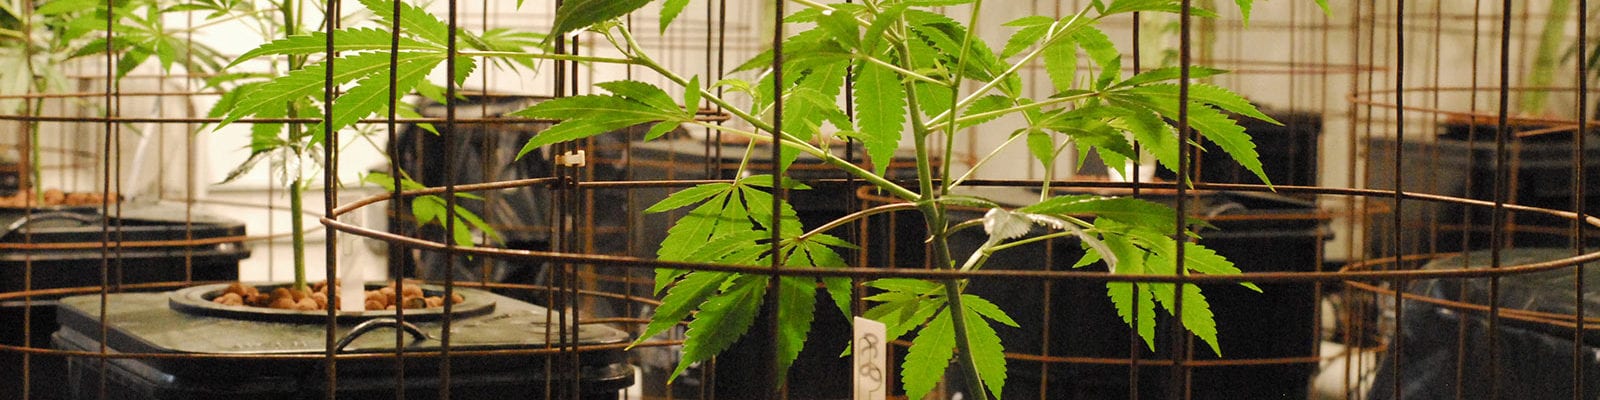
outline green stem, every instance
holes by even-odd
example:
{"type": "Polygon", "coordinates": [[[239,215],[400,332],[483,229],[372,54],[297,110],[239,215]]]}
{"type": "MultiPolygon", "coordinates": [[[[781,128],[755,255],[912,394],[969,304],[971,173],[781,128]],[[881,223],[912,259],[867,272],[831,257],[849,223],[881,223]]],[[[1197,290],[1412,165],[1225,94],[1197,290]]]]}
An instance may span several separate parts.
{"type": "MultiPolygon", "coordinates": [[[[940,282],[945,287],[947,303],[950,308],[957,351],[956,357],[965,381],[975,399],[984,400],[989,398],[976,365],[969,336],[962,298],[964,282],[954,279],[948,279],[940,282]]],[[[937,206],[931,206],[924,214],[930,228],[930,233],[934,238],[933,242],[935,261],[940,268],[948,269],[953,267],[948,244],[948,233],[943,227],[947,222],[943,213],[937,206]]]]}
{"type": "Polygon", "coordinates": [[[293,243],[294,279],[292,290],[303,291],[307,289],[307,284],[305,268],[305,236],[303,232],[303,206],[302,191],[303,184],[302,180],[297,178],[289,186],[292,238],[293,243]]]}
{"type": "Polygon", "coordinates": [[[1085,8],[1065,23],[1066,28],[1053,32],[1048,39],[1011,66],[1005,71],[987,82],[977,90],[957,102],[950,110],[940,114],[931,119],[930,123],[935,126],[945,123],[947,119],[951,119],[956,111],[968,107],[974,102],[981,98],[1033,60],[1042,55],[1043,51],[1056,40],[1069,34],[1074,28],[1093,24],[1078,24],[1077,21],[1086,15],[1090,8],[1085,8]]]}
{"type": "Polygon", "coordinates": [[[940,81],[930,77],[911,71],[874,57],[863,55],[857,55],[852,58],[869,62],[873,64],[887,68],[897,73],[913,79],[942,86],[955,88],[954,84],[947,82],[940,81]]]}
{"type": "Polygon", "coordinates": [[[543,53],[532,53],[497,51],[467,51],[463,50],[456,53],[461,56],[486,57],[493,57],[513,59],[518,58],[564,61],[590,62],[629,65],[638,65],[638,61],[632,59],[622,58],[543,53]]]}
{"type": "MultiPolygon", "coordinates": [[[[303,212],[304,208],[302,194],[304,183],[299,170],[283,172],[295,176],[289,186],[294,279],[292,290],[302,291],[307,290],[305,250],[305,234],[303,230],[303,212]]],[[[284,36],[297,34],[302,8],[297,0],[283,0],[280,7],[283,19],[284,36]]],[[[304,134],[303,127],[296,122],[287,125],[289,143],[299,144],[304,134]]],[[[288,60],[290,71],[302,69],[307,58],[302,55],[289,55],[288,60]]],[[[287,106],[287,115],[299,117],[298,106],[291,100],[287,106]]],[[[300,157],[300,149],[296,148],[291,156],[300,157]]]]}
{"type": "MultiPolygon", "coordinates": [[[[1216,26],[1216,22],[1214,18],[1197,18],[1197,30],[1200,37],[1196,42],[1197,52],[1199,56],[1194,65],[1213,65],[1216,63],[1215,56],[1215,44],[1217,40],[1216,26]]],[[[1208,10],[1218,10],[1214,0],[1199,0],[1194,4],[1194,8],[1208,10]]]]}
{"type": "MultiPolygon", "coordinates": [[[[973,114],[956,118],[955,125],[965,122],[980,120],[987,118],[996,117],[1024,110],[1040,108],[1045,106],[1077,101],[1098,96],[1099,92],[1089,92],[1072,95],[1052,98],[1042,101],[1014,106],[1002,109],[973,114]]],[[[930,129],[944,129],[951,125],[951,121],[942,121],[940,117],[944,117],[948,114],[935,118],[933,123],[929,125],[930,129]]]]}
{"type": "MultiPolygon", "coordinates": [[[[44,205],[43,189],[41,183],[39,131],[40,122],[36,120],[26,122],[27,136],[27,158],[24,163],[29,170],[26,184],[22,185],[22,189],[32,188],[35,193],[34,204],[44,205]]],[[[37,70],[32,51],[34,49],[32,33],[34,32],[33,19],[24,17],[22,21],[22,36],[23,42],[19,49],[24,61],[24,69],[33,77],[30,83],[36,92],[44,93],[48,88],[47,77],[41,74],[36,74],[37,70]]],[[[43,98],[33,99],[31,106],[26,99],[23,103],[28,114],[36,116],[42,114],[43,98]]],[[[24,4],[24,8],[30,11],[25,13],[31,14],[32,5],[24,4]]]]}
{"type": "MultiPolygon", "coordinates": [[[[961,97],[960,91],[965,69],[968,62],[968,55],[974,35],[972,31],[978,24],[983,2],[982,0],[975,0],[972,6],[968,27],[963,38],[959,53],[957,53],[956,73],[952,74],[951,91],[950,101],[953,105],[958,103],[961,97]]],[[[946,177],[950,176],[955,140],[957,123],[946,124],[944,138],[945,142],[941,176],[946,177]]],[[[947,179],[942,181],[940,194],[948,194],[952,186],[951,181],[947,179]]],[[[953,106],[949,112],[953,115],[958,115],[959,106],[953,106]]]]}
{"type": "MultiPolygon", "coordinates": [[[[933,173],[927,141],[930,133],[922,118],[920,105],[913,82],[904,82],[910,122],[913,131],[918,179],[921,193],[917,201],[924,217],[933,248],[934,265],[942,270],[954,268],[948,242],[948,222],[944,206],[935,200],[941,194],[933,188],[933,173]]],[[[957,350],[956,358],[967,386],[977,400],[986,400],[988,397],[974,359],[961,297],[963,284],[957,279],[941,280],[946,292],[947,303],[950,308],[955,343],[957,350]]],[[[902,60],[911,60],[911,50],[903,40],[895,46],[902,60]]],[[[902,19],[896,27],[902,34],[908,30],[902,19]]]]}
{"type": "Polygon", "coordinates": [[[914,204],[910,203],[892,203],[871,208],[853,213],[828,222],[821,226],[797,236],[794,241],[804,241],[815,235],[821,234],[853,221],[879,214],[901,210],[912,209],[918,207],[914,204]]]}
{"type": "MultiPolygon", "coordinates": [[[[726,133],[731,133],[744,138],[748,139],[753,143],[771,143],[773,138],[769,135],[765,135],[753,132],[730,127],[724,125],[720,125],[698,121],[690,121],[685,123],[696,126],[717,130],[726,133]]],[[[828,154],[827,152],[809,144],[786,138],[777,142],[781,145],[820,158],[822,158],[828,154]]]]}

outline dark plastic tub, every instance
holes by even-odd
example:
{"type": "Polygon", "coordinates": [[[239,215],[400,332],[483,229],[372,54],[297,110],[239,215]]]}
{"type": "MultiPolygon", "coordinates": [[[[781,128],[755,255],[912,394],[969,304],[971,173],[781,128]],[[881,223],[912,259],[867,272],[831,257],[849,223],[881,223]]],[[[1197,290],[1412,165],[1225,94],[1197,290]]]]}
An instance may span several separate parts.
{"type": "MultiPolygon", "coordinates": [[[[850,358],[838,356],[850,340],[851,329],[848,316],[842,316],[825,291],[817,291],[814,321],[802,351],[788,374],[787,398],[795,400],[849,399],[850,358]]],[[[630,143],[628,176],[635,180],[681,179],[733,179],[746,148],[743,144],[711,144],[697,139],[674,139],[630,143]]],[[[790,178],[809,185],[811,189],[789,191],[787,201],[795,209],[798,219],[809,230],[860,209],[855,192],[858,185],[841,181],[847,174],[813,157],[801,153],[787,171],[790,178]]],[[[761,356],[761,340],[774,335],[762,321],[770,317],[762,312],[747,333],[717,357],[714,387],[716,398],[749,398],[754,390],[768,386],[761,383],[762,371],[770,368],[770,357],[761,356]]],[[[638,245],[636,256],[653,257],[668,228],[683,212],[645,214],[641,211],[679,188],[641,188],[632,190],[635,202],[630,204],[628,212],[649,229],[631,229],[629,239],[638,245]]],[[[915,161],[909,153],[901,152],[887,174],[890,179],[915,179],[915,170],[907,167],[915,161]]],[[[698,395],[697,373],[685,373],[673,387],[679,397],[698,395]]],[[[643,365],[645,379],[664,378],[675,366],[676,358],[669,358],[659,365],[643,365]]],[[[770,171],[770,148],[758,147],[752,154],[750,170],[770,171]]],[[[849,155],[842,145],[832,149],[838,157],[866,158],[865,153],[859,147],[849,155]]],[[[853,234],[849,228],[832,232],[843,237],[853,234]]],[[[850,253],[840,252],[848,260],[853,258],[850,253]]]]}
{"type": "MultiPolygon", "coordinates": [[[[245,234],[243,222],[197,213],[186,223],[182,206],[125,204],[121,219],[110,219],[109,224],[121,224],[121,234],[126,242],[148,241],[217,240],[208,244],[131,247],[103,252],[101,247],[20,251],[0,250],[0,291],[7,292],[59,288],[101,286],[102,267],[109,267],[110,285],[159,282],[229,280],[237,280],[239,261],[249,256],[250,251],[241,244],[245,234]],[[31,266],[31,284],[25,281],[31,266]]],[[[14,244],[27,243],[47,244],[104,243],[103,218],[96,207],[55,207],[31,210],[0,209],[0,243],[14,244]]],[[[22,370],[26,367],[30,373],[30,396],[35,399],[61,398],[66,371],[63,358],[52,356],[32,356],[25,367],[20,353],[0,352],[0,399],[21,398],[22,370]]],[[[34,298],[31,305],[20,299],[0,302],[0,343],[22,347],[27,338],[31,347],[48,347],[50,334],[56,330],[56,301],[48,298],[34,298]],[[29,320],[28,330],[23,327],[25,315],[29,320]]]]}
{"type": "MultiPolygon", "coordinates": [[[[1496,164],[1495,127],[1447,123],[1437,141],[1429,143],[1409,141],[1397,144],[1392,138],[1372,138],[1367,154],[1368,187],[1389,190],[1394,188],[1396,148],[1403,159],[1402,190],[1438,194],[1488,201],[1493,201],[1496,164]]],[[[1589,132],[1584,150],[1585,164],[1581,169],[1588,179],[1586,187],[1580,188],[1573,184],[1574,164],[1572,135],[1557,133],[1512,140],[1506,143],[1510,164],[1503,182],[1509,203],[1560,210],[1573,210],[1572,196],[1580,189],[1584,192],[1586,212],[1591,215],[1600,214],[1600,134],[1589,132]]],[[[1491,247],[1491,210],[1487,207],[1472,207],[1420,201],[1403,202],[1401,238],[1399,252],[1407,254],[1485,249],[1491,247]]],[[[1570,221],[1556,217],[1520,212],[1510,214],[1509,237],[1508,247],[1569,247],[1570,221]]],[[[1394,251],[1391,215],[1384,214],[1371,219],[1374,229],[1370,235],[1377,249],[1394,251]]],[[[1588,246],[1600,245],[1600,235],[1590,235],[1588,246]]]]}
{"type": "MultiPolygon", "coordinates": [[[[973,280],[967,291],[997,303],[1022,327],[995,327],[1008,353],[1043,355],[1065,357],[1127,359],[1130,353],[1130,331],[1107,298],[1104,283],[1063,281],[973,280]]],[[[1199,243],[1224,256],[1245,272],[1303,272],[1316,270],[1318,250],[1331,235],[1312,202],[1270,194],[1215,192],[1201,194],[1189,204],[1198,214],[1215,216],[1210,220],[1219,229],[1202,231],[1199,243]]],[[[1316,296],[1311,284],[1261,284],[1262,294],[1231,284],[1200,284],[1215,315],[1223,357],[1215,357],[1206,345],[1193,339],[1195,360],[1212,360],[1314,357],[1316,296]]],[[[1045,363],[1009,359],[1006,399],[1116,399],[1130,396],[1128,365],[1045,363]]],[[[1306,398],[1309,378],[1316,366],[1307,362],[1266,365],[1196,367],[1190,388],[1191,399],[1235,399],[1306,398]]],[[[894,266],[912,268],[923,265],[925,227],[917,213],[873,217],[870,265],[888,265],[888,251],[894,251],[894,266]],[[894,246],[882,242],[894,237],[894,246]]],[[[1044,243],[1035,243],[995,253],[984,268],[994,270],[1068,270],[1084,253],[1076,239],[1059,239],[1044,243]]],[[[1170,367],[1141,367],[1138,391],[1140,398],[1166,398],[1170,386],[1170,367]]],[[[1171,322],[1158,307],[1156,352],[1139,342],[1140,357],[1149,360],[1170,359],[1166,333],[1171,322]]],[[[951,250],[958,255],[969,254],[988,238],[980,229],[966,229],[951,236],[951,250]]],[[[1019,204],[1038,200],[1036,191],[1004,189],[983,193],[997,202],[1019,204]]],[[[982,217],[982,209],[952,213],[951,223],[982,217]]],[[[1171,197],[1146,194],[1143,199],[1170,203],[1171,197]]],[[[947,383],[960,386],[959,375],[947,375],[947,383]]]]}
{"type": "MultiPolygon", "coordinates": [[[[52,336],[53,345],[64,350],[98,351],[103,342],[109,352],[172,354],[323,354],[325,330],[321,324],[270,322],[220,318],[188,314],[170,307],[168,293],[111,294],[102,343],[98,295],[63,298],[59,319],[62,329],[52,336]]],[[[223,399],[256,398],[307,399],[323,397],[327,383],[322,359],[284,360],[253,359],[247,360],[160,358],[107,360],[105,370],[95,358],[68,358],[69,379],[65,387],[76,398],[97,398],[103,378],[110,399],[223,399]]],[[[547,369],[548,364],[560,368],[565,361],[557,356],[500,355],[458,355],[451,357],[451,398],[472,399],[519,398],[544,398],[548,388],[566,388],[576,378],[579,399],[613,399],[634,380],[621,349],[581,353],[579,369],[547,369]]],[[[452,326],[452,351],[479,351],[547,348],[545,329],[554,337],[558,331],[546,324],[546,309],[480,290],[457,288],[464,297],[490,299],[495,304],[493,313],[456,319],[452,326]]],[[[437,357],[407,357],[403,387],[397,382],[395,360],[389,357],[339,361],[336,394],[341,398],[394,398],[398,389],[413,399],[436,398],[441,383],[437,357]]],[[[353,353],[393,353],[395,331],[381,328],[352,340],[346,351],[353,353]]],[[[625,343],[630,337],[625,333],[608,327],[585,325],[578,330],[580,345],[625,343]]],[[[415,322],[429,338],[412,341],[405,350],[412,352],[438,351],[441,322],[415,322]]],[[[352,325],[339,325],[337,335],[351,335],[352,325]]],[[[571,398],[571,393],[553,392],[554,398],[571,398]]]]}
{"type": "MultiPolygon", "coordinates": [[[[1277,125],[1244,116],[1233,116],[1251,137],[1268,178],[1276,185],[1313,186],[1318,185],[1318,152],[1320,136],[1322,132],[1322,114],[1310,112],[1266,110],[1267,114],[1283,124],[1277,125]]],[[[1236,162],[1213,141],[1204,140],[1204,151],[1196,154],[1201,181],[1215,183],[1261,184],[1260,179],[1236,162]]],[[[1157,171],[1157,176],[1170,181],[1175,180],[1176,173],[1163,168],[1157,171]]]]}
{"type": "MultiPolygon", "coordinates": [[[[1426,400],[1473,399],[1489,398],[1490,384],[1498,378],[1498,390],[1503,398],[1547,399],[1600,398],[1600,340],[1600,332],[1587,330],[1582,344],[1581,378],[1573,376],[1574,330],[1566,327],[1502,318],[1491,332],[1487,313],[1463,311],[1419,301],[1406,301],[1400,323],[1401,351],[1384,353],[1367,398],[1376,400],[1405,399],[1426,400]],[[1498,374],[1491,374],[1490,337],[1499,342],[1498,374]],[[1584,389],[1580,397],[1573,394],[1580,378],[1584,389]]],[[[1510,276],[1499,279],[1500,307],[1514,309],[1568,316],[1575,314],[1578,299],[1572,267],[1510,276]]],[[[1487,279],[1430,279],[1413,282],[1406,289],[1409,293],[1440,299],[1487,306],[1491,281],[1487,279]]],[[[1502,265],[1508,266],[1553,260],[1573,256],[1572,248],[1523,248],[1502,250],[1502,265]]],[[[1487,268],[1492,258],[1489,251],[1468,252],[1466,261],[1457,256],[1426,263],[1422,269],[1487,268]]],[[[1583,294],[1586,318],[1600,317],[1600,287],[1590,283],[1583,294]]],[[[1600,264],[1584,264],[1584,281],[1600,282],[1600,264]]]]}

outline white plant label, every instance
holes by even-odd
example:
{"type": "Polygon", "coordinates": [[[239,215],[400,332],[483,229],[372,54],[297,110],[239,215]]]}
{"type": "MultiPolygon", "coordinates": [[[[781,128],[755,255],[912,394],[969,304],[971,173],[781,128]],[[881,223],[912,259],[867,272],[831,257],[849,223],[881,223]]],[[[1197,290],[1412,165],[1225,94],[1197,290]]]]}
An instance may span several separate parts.
{"type": "MultiPolygon", "coordinates": [[[[339,278],[338,296],[339,310],[343,312],[360,312],[365,310],[365,270],[360,262],[356,262],[354,255],[357,247],[361,245],[357,235],[341,232],[337,233],[340,271],[337,271],[339,278]]],[[[353,212],[340,217],[341,221],[364,227],[365,218],[361,212],[353,212]]]]}
{"type": "Polygon", "coordinates": [[[854,317],[852,362],[853,400],[885,400],[887,392],[887,354],[886,325],[880,322],[860,317],[854,317]]]}

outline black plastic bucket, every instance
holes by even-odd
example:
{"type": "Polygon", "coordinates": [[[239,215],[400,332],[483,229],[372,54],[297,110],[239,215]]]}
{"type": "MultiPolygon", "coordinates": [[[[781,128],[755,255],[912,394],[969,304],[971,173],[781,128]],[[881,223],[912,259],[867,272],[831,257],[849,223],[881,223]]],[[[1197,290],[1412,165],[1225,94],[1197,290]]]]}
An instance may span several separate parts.
{"type": "MultiPolygon", "coordinates": [[[[573,394],[557,390],[576,386],[578,399],[615,399],[620,391],[633,383],[633,372],[620,349],[580,353],[578,369],[563,368],[562,355],[493,354],[492,350],[546,349],[562,346],[545,338],[559,336],[559,330],[545,321],[560,321],[545,309],[484,291],[458,287],[455,291],[471,301],[489,300],[494,304],[492,313],[455,318],[452,327],[452,351],[489,353],[451,356],[450,386],[453,399],[542,398],[549,392],[562,399],[573,394]]],[[[316,323],[271,322],[190,314],[169,305],[173,298],[168,293],[121,293],[107,299],[106,325],[100,325],[100,297],[95,295],[64,298],[58,317],[62,328],[51,337],[54,347],[65,350],[98,351],[103,343],[109,352],[206,355],[325,354],[325,327],[316,323]]],[[[106,360],[102,371],[98,358],[68,357],[68,389],[75,398],[97,398],[104,379],[108,399],[202,399],[269,398],[308,399],[324,397],[327,384],[323,358],[294,359],[151,358],[106,360]]],[[[404,381],[399,381],[394,357],[361,358],[338,362],[336,392],[339,398],[392,398],[402,389],[408,398],[435,399],[441,386],[439,357],[406,357],[404,381]]],[[[384,354],[393,352],[396,331],[388,329],[369,331],[342,322],[335,330],[340,337],[353,336],[343,352],[384,354]]],[[[406,352],[439,352],[442,321],[417,321],[413,325],[423,337],[409,337],[406,352]]],[[[585,325],[577,331],[579,345],[620,344],[630,339],[626,333],[603,326],[585,325]]]]}
{"type": "MultiPolygon", "coordinates": [[[[29,210],[0,209],[0,243],[13,244],[31,243],[45,245],[86,244],[90,247],[15,251],[0,251],[0,292],[61,288],[101,286],[102,268],[107,268],[111,286],[157,282],[237,280],[239,261],[249,256],[250,251],[241,244],[245,234],[243,222],[196,213],[187,219],[181,206],[163,205],[125,205],[121,218],[107,220],[113,227],[112,235],[120,235],[125,242],[198,241],[206,244],[183,245],[133,246],[103,250],[104,219],[96,207],[60,207],[29,210]]],[[[61,399],[66,370],[63,358],[54,356],[31,356],[25,364],[21,353],[0,352],[0,395],[0,399],[20,398],[23,370],[28,369],[30,396],[35,399],[61,399]]],[[[56,330],[56,301],[49,298],[35,298],[30,302],[19,299],[0,302],[0,343],[16,346],[44,347],[49,345],[49,335],[56,330]]]]}

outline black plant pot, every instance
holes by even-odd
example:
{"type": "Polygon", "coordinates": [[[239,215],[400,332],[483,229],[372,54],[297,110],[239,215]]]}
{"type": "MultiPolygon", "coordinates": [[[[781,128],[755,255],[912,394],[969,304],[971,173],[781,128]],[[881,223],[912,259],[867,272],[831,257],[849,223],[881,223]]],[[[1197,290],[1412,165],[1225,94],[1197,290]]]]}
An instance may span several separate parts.
{"type": "MultiPolygon", "coordinates": [[[[213,241],[207,244],[130,247],[111,252],[104,265],[109,268],[110,285],[182,281],[187,278],[197,281],[237,280],[239,262],[251,253],[237,241],[219,240],[230,238],[244,239],[245,227],[242,222],[203,214],[194,215],[186,222],[181,208],[172,206],[126,204],[120,219],[110,219],[109,223],[121,225],[120,233],[126,241],[180,243],[184,240],[213,241]]],[[[47,245],[83,243],[89,247],[0,252],[0,292],[22,292],[26,282],[32,290],[101,286],[102,250],[97,244],[102,242],[102,216],[97,207],[52,207],[29,210],[0,208],[0,243],[17,244],[28,242],[47,245]]],[[[20,398],[22,370],[28,369],[30,396],[35,399],[62,398],[67,365],[62,357],[43,355],[30,356],[25,366],[21,353],[0,352],[0,394],[0,399],[20,398]]],[[[50,334],[56,331],[57,302],[51,298],[33,298],[31,303],[18,299],[0,301],[0,343],[18,346],[48,347],[50,334]]]]}
{"type": "MultiPolygon", "coordinates": [[[[1368,398],[1378,400],[1404,399],[1431,400],[1490,398],[1492,382],[1506,398],[1553,399],[1600,397],[1600,360],[1592,356],[1600,350],[1600,332],[1585,330],[1582,342],[1575,345],[1576,331],[1567,325],[1502,318],[1491,328],[1487,313],[1444,306],[1431,302],[1409,301],[1404,304],[1399,323],[1401,346],[1384,354],[1373,377],[1368,398]],[[1497,341],[1498,353],[1490,353],[1490,340],[1497,341]],[[1575,366],[1574,347],[1584,355],[1575,366]],[[1575,395],[1576,384],[1581,382],[1583,391],[1575,395]],[[1578,367],[1583,374],[1573,374],[1578,367]]],[[[1585,318],[1594,318],[1600,308],[1600,289],[1590,284],[1579,297],[1573,267],[1507,276],[1498,280],[1497,292],[1492,292],[1490,279],[1429,279],[1412,282],[1405,290],[1420,297],[1487,306],[1491,293],[1498,293],[1501,307],[1560,316],[1576,315],[1578,301],[1584,301],[1585,318]]],[[[1549,261],[1573,256],[1571,248],[1520,248],[1504,250],[1500,260],[1507,266],[1549,261]]],[[[1488,251],[1477,251],[1429,262],[1420,269],[1489,268],[1492,254],[1488,251]]],[[[1589,282],[1600,280],[1600,265],[1589,263],[1578,269],[1589,282]]]]}
{"type": "MultiPolygon", "coordinates": [[[[221,286],[168,293],[116,293],[106,299],[105,324],[101,325],[101,299],[95,295],[64,298],[58,317],[62,328],[51,337],[54,347],[65,350],[98,351],[103,344],[109,352],[181,355],[325,355],[325,327],[320,323],[283,322],[285,315],[269,314],[213,316],[214,310],[193,303],[209,293],[221,291],[221,286]]],[[[452,356],[450,365],[452,398],[480,399],[522,397],[541,398],[547,394],[560,398],[612,399],[633,381],[633,373],[620,350],[581,353],[579,366],[563,368],[565,357],[494,354],[493,350],[541,349],[561,345],[546,338],[559,336],[546,309],[480,290],[457,288],[465,299],[463,314],[452,317],[451,351],[489,353],[452,356]]],[[[321,357],[301,359],[140,358],[101,360],[69,356],[67,390],[76,398],[95,398],[103,380],[109,399],[283,398],[288,399],[322,398],[328,385],[321,357]]],[[[399,370],[393,357],[361,358],[338,361],[335,391],[340,398],[392,398],[402,389],[408,398],[436,398],[441,385],[439,357],[406,357],[404,382],[395,379],[399,370]]],[[[342,353],[393,354],[398,331],[362,329],[354,320],[384,321],[377,312],[359,313],[335,328],[335,335],[345,338],[342,353]]],[[[406,319],[416,329],[407,339],[406,352],[432,352],[440,350],[441,322],[419,311],[418,320],[406,319]]],[[[577,333],[579,345],[616,344],[629,340],[627,333],[600,326],[582,326],[577,333]]],[[[314,319],[321,311],[294,312],[314,319]]]]}
{"type": "MultiPolygon", "coordinates": [[[[848,317],[843,316],[825,292],[819,290],[815,298],[815,317],[803,349],[788,375],[786,397],[795,400],[846,399],[850,397],[850,358],[839,356],[850,340],[851,328],[848,317]]],[[[703,141],[682,139],[631,143],[629,178],[639,180],[672,179],[731,179],[737,171],[745,146],[737,144],[711,145],[703,141]]],[[[770,355],[764,354],[762,341],[776,334],[766,328],[767,313],[758,313],[755,323],[743,337],[718,356],[711,381],[699,381],[699,369],[678,379],[673,388],[677,396],[695,396],[710,387],[718,398],[760,398],[754,391],[771,386],[760,381],[772,367],[770,355]]],[[[807,184],[811,189],[789,191],[787,201],[793,206],[802,225],[810,230],[860,209],[855,191],[859,184],[844,181],[846,174],[809,156],[801,155],[787,171],[789,177],[807,184]]],[[[678,213],[643,214],[642,210],[651,205],[648,199],[664,199],[672,189],[662,188],[635,189],[628,212],[642,225],[654,229],[630,229],[629,240],[640,245],[637,256],[652,257],[678,213]]],[[[901,153],[887,171],[890,179],[913,179],[916,171],[906,167],[914,161],[910,154],[901,153]]],[[[676,358],[659,365],[642,364],[644,379],[663,378],[675,366],[676,358]]],[[[751,161],[751,170],[762,171],[770,169],[770,151],[757,149],[751,161]]],[[[866,157],[860,148],[849,154],[841,146],[834,148],[835,156],[859,159],[866,157]]],[[[832,232],[846,238],[855,233],[846,228],[832,232]]],[[[847,260],[854,259],[853,254],[840,253],[847,260]]]]}
{"type": "MultiPolygon", "coordinates": [[[[1141,366],[1137,387],[1131,388],[1128,364],[1085,363],[1084,359],[1127,359],[1130,353],[1130,332],[1106,296],[1105,284],[1093,282],[1024,280],[973,280],[967,291],[993,301],[1019,323],[1021,328],[995,326],[1008,353],[1056,356],[1078,359],[1072,363],[1051,363],[1019,359],[1008,360],[1008,382],[1004,390],[1006,399],[1127,399],[1135,389],[1141,398],[1166,398],[1173,384],[1170,367],[1141,366]]],[[[1199,243],[1226,257],[1244,272],[1304,272],[1316,269],[1318,250],[1331,235],[1312,202],[1269,194],[1218,192],[1201,194],[1189,205],[1203,215],[1212,210],[1217,230],[1202,231],[1199,243]]],[[[1205,345],[1192,338],[1195,360],[1306,358],[1315,356],[1314,313],[1317,301],[1311,284],[1261,284],[1262,294],[1231,284],[1200,284],[1214,313],[1223,357],[1215,357],[1205,345]]],[[[1193,399],[1236,399],[1305,398],[1314,365],[1307,363],[1194,367],[1189,392],[1193,399]]],[[[913,268],[923,265],[925,227],[919,215],[876,216],[871,224],[873,241],[868,247],[870,264],[913,268]]],[[[993,254],[984,269],[1017,270],[1068,270],[1084,253],[1078,240],[1060,239],[1021,246],[993,254]]],[[[1155,352],[1147,349],[1142,341],[1136,344],[1140,358],[1153,361],[1171,358],[1168,331],[1173,321],[1158,309],[1155,352]]],[[[969,254],[988,238],[980,229],[957,231],[950,239],[954,254],[969,254]]],[[[1002,202],[1008,197],[1024,201],[1036,201],[1038,194],[1030,191],[1013,196],[997,195],[985,196],[1002,202]]],[[[952,222],[982,217],[983,209],[952,213],[952,222]]],[[[963,391],[958,374],[945,377],[953,391],[963,391]]],[[[1144,199],[1160,202],[1173,201],[1170,197],[1147,194],[1144,199]]],[[[1030,234],[1044,234],[1040,228],[1030,234]]]]}
{"type": "MultiPolygon", "coordinates": [[[[1323,123],[1320,114],[1311,112],[1264,110],[1266,114],[1283,124],[1275,125],[1264,121],[1242,116],[1233,116],[1251,137],[1268,178],[1276,185],[1313,186],[1318,184],[1318,155],[1319,141],[1323,123]]],[[[1260,184],[1259,178],[1236,162],[1213,141],[1205,140],[1203,150],[1192,159],[1202,182],[1221,183],[1260,184]]],[[[1157,171],[1157,176],[1170,181],[1175,180],[1176,174],[1172,171],[1162,168],[1157,171]]]]}
{"type": "MultiPolygon", "coordinates": [[[[1394,189],[1395,157],[1402,157],[1402,190],[1438,194],[1487,201],[1495,200],[1496,146],[1497,126],[1451,122],[1443,125],[1442,134],[1432,143],[1409,141],[1397,144],[1392,138],[1374,138],[1368,145],[1369,186],[1378,189],[1394,189]]],[[[1375,248],[1404,253],[1438,252],[1484,249],[1491,247],[1491,226],[1498,224],[1508,232],[1506,245],[1520,247],[1560,247],[1569,245],[1570,227],[1568,220],[1535,213],[1511,213],[1510,219],[1494,222],[1489,207],[1468,207],[1430,202],[1412,201],[1402,203],[1400,241],[1393,244],[1393,221],[1387,214],[1371,220],[1375,248]]],[[[1600,132],[1586,132],[1585,164],[1581,168],[1589,183],[1580,189],[1574,183],[1573,136],[1569,133],[1555,133],[1522,138],[1508,137],[1506,148],[1508,159],[1500,184],[1508,203],[1560,210],[1573,210],[1572,196],[1581,189],[1585,195],[1585,210],[1592,215],[1600,211],[1600,132]]],[[[1512,126],[1511,133],[1543,128],[1539,126],[1512,126]]],[[[1590,235],[1588,246],[1600,245],[1600,236],[1590,235]]]]}

